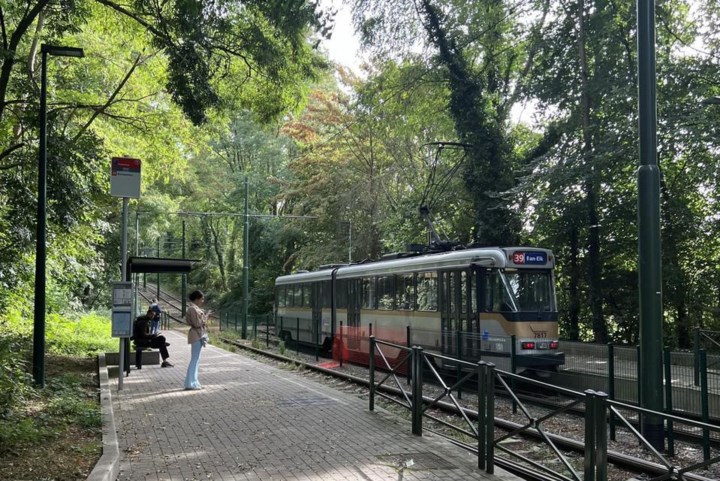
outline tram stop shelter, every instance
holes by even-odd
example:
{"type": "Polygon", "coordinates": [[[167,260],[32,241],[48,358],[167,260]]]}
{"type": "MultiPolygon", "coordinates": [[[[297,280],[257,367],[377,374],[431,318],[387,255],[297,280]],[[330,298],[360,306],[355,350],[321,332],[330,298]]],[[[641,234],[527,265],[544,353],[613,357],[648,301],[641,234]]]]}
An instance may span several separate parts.
{"type": "MultiPolygon", "coordinates": [[[[126,273],[128,282],[132,279],[132,275],[137,273],[150,274],[159,274],[163,273],[180,274],[186,274],[191,272],[194,264],[201,261],[194,259],[187,259],[148,257],[130,256],[127,261],[127,266],[126,273]]],[[[130,372],[130,338],[124,338],[124,349],[125,353],[123,369],[128,376],[130,372]]]]}

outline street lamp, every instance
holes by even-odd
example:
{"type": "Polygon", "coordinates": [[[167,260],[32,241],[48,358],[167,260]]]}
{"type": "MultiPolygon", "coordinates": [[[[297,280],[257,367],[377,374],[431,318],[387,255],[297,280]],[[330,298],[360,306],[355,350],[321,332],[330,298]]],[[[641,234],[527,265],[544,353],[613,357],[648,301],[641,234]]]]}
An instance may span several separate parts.
{"type": "Polygon", "coordinates": [[[33,352],[33,376],[35,384],[42,388],[45,384],[44,367],[45,339],[46,281],[46,203],[47,153],[46,137],[47,109],[46,101],[47,93],[47,55],[71,57],[83,57],[84,53],[82,48],[55,46],[41,44],[41,51],[40,127],[39,136],[38,183],[37,224],[36,257],[35,292],[34,315],[33,352]]]}

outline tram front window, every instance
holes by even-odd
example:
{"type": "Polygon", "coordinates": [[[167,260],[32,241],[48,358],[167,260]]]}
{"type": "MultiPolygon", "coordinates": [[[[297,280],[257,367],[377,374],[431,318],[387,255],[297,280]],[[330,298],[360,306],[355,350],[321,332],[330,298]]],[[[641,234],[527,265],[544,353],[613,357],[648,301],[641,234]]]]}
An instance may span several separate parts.
{"type": "Polygon", "coordinates": [[[555,303],[550,272],[521,270],[509,270],[488,272],[485,279],[486,304],[491,311],[502,312],[526,312],[530,311],[541,312],[555,311],[555,303]]]}

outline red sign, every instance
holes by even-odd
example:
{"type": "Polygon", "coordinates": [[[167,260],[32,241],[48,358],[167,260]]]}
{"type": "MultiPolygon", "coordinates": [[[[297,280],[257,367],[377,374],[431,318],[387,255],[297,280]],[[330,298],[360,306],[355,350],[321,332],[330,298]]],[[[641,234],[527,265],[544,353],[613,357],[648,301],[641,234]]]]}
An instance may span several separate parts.
{"type": "Polygon", "coordinates": [[[113,157],[111,160],[111,180],[110,178],[111,189],[110,194],[115,197],[140,198],[141,176],[141,162],[139,159],[122,157],[113,157]]]}

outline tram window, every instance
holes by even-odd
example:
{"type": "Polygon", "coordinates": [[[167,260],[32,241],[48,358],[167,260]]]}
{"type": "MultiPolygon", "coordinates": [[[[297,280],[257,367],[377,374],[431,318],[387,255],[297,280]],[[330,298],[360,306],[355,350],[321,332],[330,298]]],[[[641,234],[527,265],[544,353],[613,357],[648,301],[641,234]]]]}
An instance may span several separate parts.
{"type": "Polygon", "coordinates": [[[346,309],[348,304],[347,299],[348,299],[347,292],[347,285],[348,281],[344,280],[338,280],[336,287],[337,288],[336,295],[336,308],[346,309]]]}
{"type": "Polygon", "coordinates": [[[303,298],[303,286],[299,284],[294,286],[293,287],[293,306],[296,307],[301,307],[304,305],[302,304],[303,298]]]}
{"type": "Polygon", "coordinates": [[[286,307],[286,289],[283,285],[283,287],[279,287],[278,286],[276,295],[278,308],[279,307],[286,307]]]}
{"type": "Polygon", "coordinates": [[[520,311],[550,311],[554,309],[554,305],[552,293],[551,278],[547,272],[507,271],[504,274],[520,311]]]}
{"type": "Polygon", "coordinates": [[[501,278],[501,273],[496,270],[488,270],[483,277],[484,310],[495,312],[512,311],[512,303],[509,301],[507,292],[501,278]]]}
{"type": "Polygon", "coordinates": [[[378,309],[383,310],[392,310],[394,306],[394,276],[382,276],[377,278],[378,309]]]}
{"type": "Polygon", "coordinates": [[[306,307],[311,307],[312,305],[312,285],[310,284],[305,284],[307,285],[303,285],[303,306],[306,307]]]}
{"type": "Polygon", "coordinates": [[[417,274],[417,307],[419,311],[437,311],[437,275],[433,272],[422,272],[417,274]]]}
{"type": "Polygon", "coordinates": [[[331,308],[331,281],[324,281],[321,283],[322,301],[323,299],[322,306],[325,308],[331,308]]]}
{"type": "Polygon", "coordinates": [[[460,272],[458,289],[460,289],[460,295],[461,299],[460,306],[460,313],[467,313],[467,281],[468,277],[466,271],[462,271],[460,272]]]}
{"type": "Polygon", "coordinates": [[[376,293],[375,280],[374,276],[369,278],[362,278],[362,294],[363,298],[362,307],[365,309],[376,309],[376,293]]]}
{"type": "Polygon", "coordinates": [[[471,299],[470,298],[471,304],[470,308],[472,313],[477,313],[478,311],[477,284],[477,278],[474,274],[470,276],[470,288],[469,286],[470,291],[471,299]]]}
{"type": "Polygon", "coordinates": [[[448,285],[447,289],[443,293],[445,297],[449,302],[449,310],[451,318],[455,316],[456,310],[456,290],[459,288],[458,283],[458,277],[457,272],[448,272],[447,275],[448,285]]]}
{"type": "Polygon", "coordinates": [[[397,275],[397,298],[398,302],[397,309],[404,310],[413,310],[415,307],[415,298],[414,275],[412,274],[397,275]]]}

